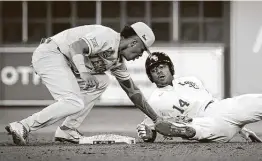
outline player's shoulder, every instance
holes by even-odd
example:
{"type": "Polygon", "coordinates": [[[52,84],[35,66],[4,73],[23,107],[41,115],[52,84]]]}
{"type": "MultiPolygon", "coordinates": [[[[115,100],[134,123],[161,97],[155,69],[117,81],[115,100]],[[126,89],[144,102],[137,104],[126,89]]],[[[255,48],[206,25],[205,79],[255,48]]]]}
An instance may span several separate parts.
{"type": "Polygon", "coordinates": [[[182,80],[183,82],[186,81],[191,81],[195,82],[195,81],[197,82],[201,82],[201,80],[195,76],[183,76],[179,77],[175,77],[175,79],[173,79],[177,82],[181,82],[182,80]]]}
{"type": "Polygon", "coordinates": [[[146,99],[150,102],[156,98],[160,91],[161,90],[154,85],[151,89],[151,91],[148,98],[146,99]]]}
{"type": "Polygon", "coordinates": [[[113,36],[111,35],[117,35],[118,33],[112,29],[106,26],[95,24],[91,24],[93,25],[86,25],[75,27],[78,28],[80,30],[85,31],[89,31],[93,33],[101,34],[106,38],[107,35],[113,36]]]}
{"type": "Polygon", "coordinates": [[[102,31],[100,32],[105,32],[103,33],[107,35],[104,36],[109,35],[116,35],[119,33],[117,32],[111,28],[106,26],[100,25],[95,25],[95,27],[96,29],[102,31]]]}

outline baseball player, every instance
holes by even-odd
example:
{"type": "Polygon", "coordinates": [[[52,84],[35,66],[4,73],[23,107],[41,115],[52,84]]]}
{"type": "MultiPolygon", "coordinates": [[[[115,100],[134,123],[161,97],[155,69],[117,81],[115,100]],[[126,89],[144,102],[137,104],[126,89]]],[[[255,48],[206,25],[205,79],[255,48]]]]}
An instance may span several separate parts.
{"type": "MultiPolygon", "coordinates": [[[[213,118],[216,116],[220,117],[219,112],[232,117],[232,111],[234,111],[236,116],[243,117],[247,116],[245,110],[233,110],[232,103],[236,102],[235,99],[231,99],[231,101],[225,100],[220,101],[212,96],[206,89],[200,80],[194,77],[178,77],[174,76],[175,73],[174,66],[169,56],[164,53],[158,52],[153,52],[147,59],[145,64],[146,72],[151,82],[156,84],[157,87],[150,97],[148,102],[155,111],[161,116],[172,122],[176,122],[182,119],[185,120],[191,120],[190,117],[205,117],[201,120],[205,120],[206,116],[213,118]]],[[[221,135],[222,135],[226,132],[233,135],[228,136],[228,139],[224,140],[226,138],[218,137],[214,141],[222,141],[220,140],[228,141],[232,138],[234,134],[240,131],[242,127],[243,129],[241,132],[244,138],[248,139],[261,140],[253,132],[245,128],[244,129],[244,124],[238,124],[235,133],[231,133],[229,131],[230,127],[226,127],[220,122],[215,125],[211,124],[207,119],[206,124],[201,124],[204,130],[208,124],[208,128],[212,128],[221,135]],[[220,133],[220,125],[225,131],[220,133]]],[[[150,118],[146,116],[143,122],[137,126],[137,130],[138,136],[146,142],[154,142],[157,134],[154,129],[155,125],[150,118]]],[[[182,135],[174,135],[177,129],[174,129],[174,133],[169,134],[169,130],[171,129],[171,123],[169,129],[160,127],[161,123],[156,126],[161,128],[159,133],[169,136],[174,136],[185,137],[182,135]]],[[[209,133],[201,129],[197,134],[201,133],[202,134],[208,135],[209,133]]],[[[249,101],[248,97],[256,100],[256,96],[246,96],[245,98],[249,101]]],[[[240,109],[243,105],[233,106],[240,109]]],[[[252,99],[248,103],[252,105],[252,99]]],[[[193,123],[198,122],[193,119],[193,123]]],[[[232,123],[236,123],[236,119],[232,123]]],[[[200,128],[196,127],[196,131],[200,128]]],[[[199,137],[198,134],[194,137],[199,137]]],[[[217,135],[211,138],[214,139],[217,135]]],[[[243,102],[237,102],[241,104],[243,102]]],[[[253,118],[252,116],[247,118],[253,118]]]]}
{"type": "Polygon", "coordinates": [[[60,127],[58,127],[55,133],[55,141],[65,141],[78,143],[82,135],[77,129],[86,117],[100,96],[106,89],[109,83],[109,73],[116,77],[121,86],[135,106],[141,110],[153,120],[157,120],[158,116],[147,103],[144,97],[132,80],[125,64],[125,60],[129,61],[137,59],[142,55],[144,51],[149,52],[148,48],[155,42],[155,36],[152,30],[143,22],[138,22],[129,26],[125,26],[121,33],[116,32],[110,28],[100,25],[89,25],[81,26],[65,30],[49,38],[43,39],[34,52],[32,58],[32,64],[35,71],[41,78],[56,102],[48,106],[42,110],[20,121],[10,123],[5,129],[12,135],[14,143],[18,145],[25,145],[28,141],[28,133],[42,128],[52,124],[61,119],[66,118],[60,127]]]}

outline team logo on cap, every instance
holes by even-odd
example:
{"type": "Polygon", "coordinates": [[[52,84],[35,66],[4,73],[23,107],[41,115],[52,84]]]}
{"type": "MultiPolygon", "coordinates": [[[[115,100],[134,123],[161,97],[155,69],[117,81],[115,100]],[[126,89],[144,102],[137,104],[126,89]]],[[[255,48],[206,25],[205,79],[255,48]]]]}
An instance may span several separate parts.
{"type": "Polygon", "coordinates": [[[145,33],[142,37],[145,41],[147,40],[146,35],[145,37],[145,33]]]}

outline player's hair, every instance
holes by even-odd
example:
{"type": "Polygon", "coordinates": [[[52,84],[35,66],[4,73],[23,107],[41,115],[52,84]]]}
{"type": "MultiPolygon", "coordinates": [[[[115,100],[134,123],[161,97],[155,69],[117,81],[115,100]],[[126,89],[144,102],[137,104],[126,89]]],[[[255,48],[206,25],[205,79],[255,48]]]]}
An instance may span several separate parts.
{"type": "Polygon", "coordinates": [[[127,25],[122,29],[122,31],[120,33],[121,36],[125,38],[125,39],[130,37],[133,36],[137,35],[133,28],[131,26],[127,25]]]}

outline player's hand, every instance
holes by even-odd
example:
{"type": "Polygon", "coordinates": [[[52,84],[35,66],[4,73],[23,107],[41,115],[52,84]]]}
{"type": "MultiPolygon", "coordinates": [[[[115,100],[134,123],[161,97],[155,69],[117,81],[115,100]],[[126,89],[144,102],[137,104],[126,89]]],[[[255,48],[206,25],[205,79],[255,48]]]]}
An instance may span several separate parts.
{"type": "Polygon", "coordinates": [[[175,117],[175,122],[180,123],[189,123],[193,121],[193,119],[192,118],[185,115],[177,115],[176,119],[175,117]]]}
{"type": "Polygon", "coordinates": [[[87,72],[82,72],[81,74],[80,72],[80,77],[86,82],[84,90],[85,89],[91,88],[95,87],[98,87],[99,82],[98,81],[95,76],[94,76],[91,74],[87,72]]]}
{"type": "Polygon", "coordinates": [[[244,127],[245,128],[242,128],[240,132],[239,132],[242,137],[248,142],[262,142],[262,139],[256,135],[256,133],[244,127]]]}
{"type": "Polygon", "coordinates": [[[142,139],[145,142],[154,142],[154,141],[156,138],[156,131],[152,129],[148,126],[144,124],[138,124],[137,127],[137,133],[138,137],[142,139]]]}

